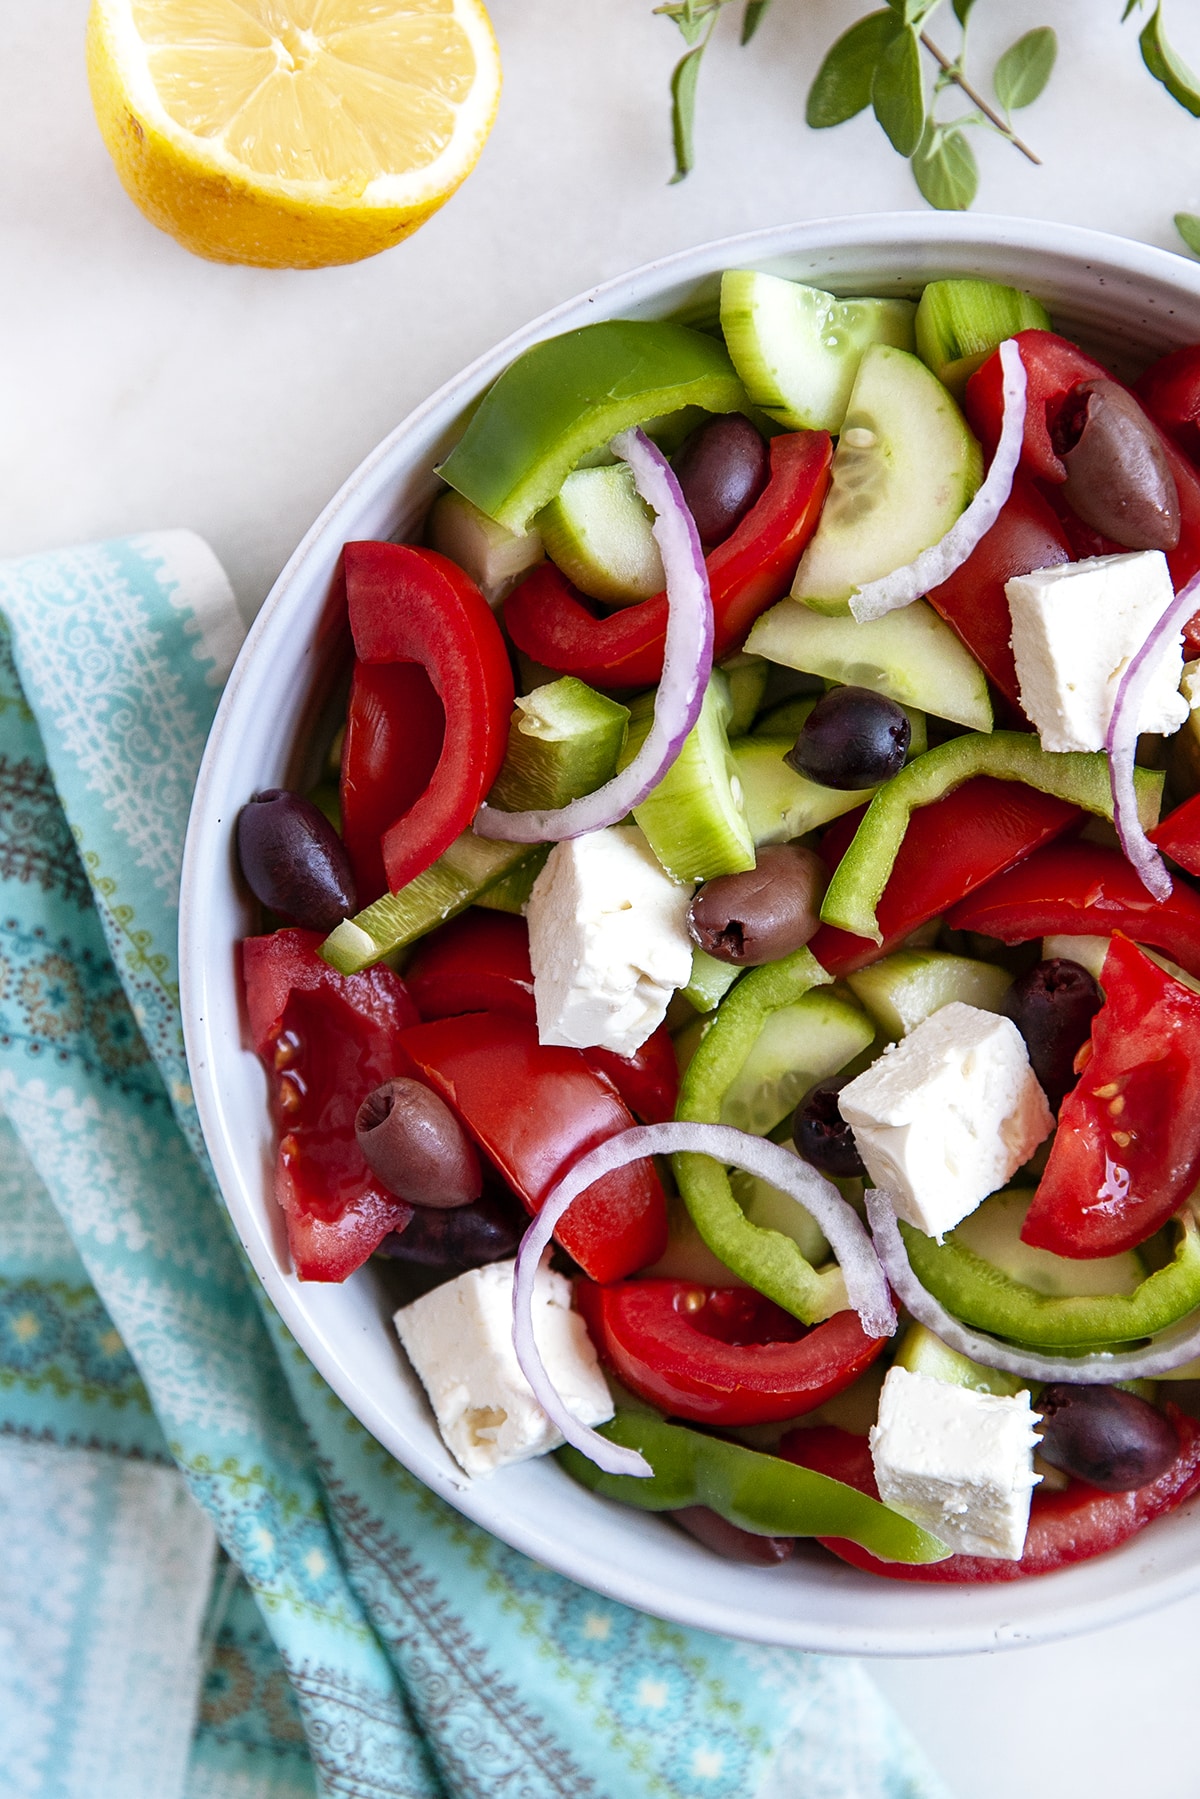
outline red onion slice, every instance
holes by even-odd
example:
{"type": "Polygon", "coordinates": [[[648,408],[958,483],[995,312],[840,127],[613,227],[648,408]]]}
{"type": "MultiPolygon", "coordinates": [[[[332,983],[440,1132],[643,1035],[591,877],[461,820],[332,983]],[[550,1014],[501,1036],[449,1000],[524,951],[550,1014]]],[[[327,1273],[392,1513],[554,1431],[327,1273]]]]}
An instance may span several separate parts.
{"type": "Polygon", "coordinates": [[[472,827],[481,837],[519,843],[557,842],[581,836],[620,822],[658,785],[677,757],[699,715],[713,662],[713,613],[706,566],[696,527],[669,462],[639,428],[615,436],[609,448],[630,466],[637,491],[655,513],[652,529],[662,556],[668,609],[662,676],[657,689],[652,727],[633,761],[602,787],[560,808],[542,811],[507,812],[482,805],[472,827]]]}
{"type": "Polygon", "coordinates": [[[850,601],[850,610],[857,622],[870,622],[914,601],[944,581],[964,563],[994,523],[1009,496],[1022,449],[1026,409],[1027,375],[1016,340],[1009,338],[1000,343],[999,353],[1003,377],[1003,412],[1000,436],[987,474],[968,506],[938,542],[920,553],[913,562],[859,588],[850,601]]]}
{"type": "Polygon", "coordinates": [[[1200,1355],[1200,1308],[1139,1349],[1074,1356],[1056,1356],[1008,1344],[963,1324],[920,1283],[911,1267],[888,1193],[873,1189],[866,1192],[866,1207],[875,1249],[892,1288],[912,1316],[954,1350],[989,1367],[1029,1380],[1108,1384],[1163,1375],[1200,1355]]]}
{"type": "Polygon", "coordinates": [[[1148,681],[1154,673],[1156,662],[1171,639],[1178,637],[1200,603],[1200,573],[1182,588],[1151,629],[1121,678],[1105,737],[1114,807],[1114,821],[1124,854],[1149,892],[1160,901],[1169,898],[1174,885],[1161,855],[1148,838],[1140,820],[1134,782],[1138,727],[1148,681]]]}
{"type": "Polygon", "coordinates": [[[634,1126],[585,1153],[550,1193],[525,1234],[517,1256],[513,1290],[513,1342],[518,1362],[539,1404],[569,1442],[605,1472],[646,1476],[654,1472],[637,1451],[614,1444],[574,1418],[565,1406],[544,1365],[534,1337],[532,1305],[537,1267],[556,1227],[573,1200],[602,1175],[647,1156],[685,1152],[706,1154],[764,1179],[790,1195],[812,1215],[833,1250],[842,1269],[850,1306],[858,1312],[867,1336],[892,1336],[897,1320],[888,1285],[872,1244],[858,1217],[830,1181],[783,1147],[728,1126],[688,1122],[634,1126]]]}

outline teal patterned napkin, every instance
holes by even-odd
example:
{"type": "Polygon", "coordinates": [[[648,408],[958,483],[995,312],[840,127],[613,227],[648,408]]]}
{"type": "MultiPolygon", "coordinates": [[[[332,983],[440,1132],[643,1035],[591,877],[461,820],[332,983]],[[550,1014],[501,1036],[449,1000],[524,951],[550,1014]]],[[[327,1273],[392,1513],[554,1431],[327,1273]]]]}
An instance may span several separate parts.
{"type": "Polygon", "coordinates": [[[0,571],[0,983],[0,1403],[0,1502],[8,1564],[0,1563],[0,1793],[95,1799],[288,1799],[315,1793],[386,1799],[936,1799],[939,1790],[859,1667],[684,1631],[595,1596],[488,1537],[425,1490],[369,1438],[295,1348],[240,1257],[211,1179],[191,1098],[179,1024],[176,941],[179,869],[190,794],[214,708],[242,634],[226,578],[200,539],[174,531],[2,564],[0,571]]]}

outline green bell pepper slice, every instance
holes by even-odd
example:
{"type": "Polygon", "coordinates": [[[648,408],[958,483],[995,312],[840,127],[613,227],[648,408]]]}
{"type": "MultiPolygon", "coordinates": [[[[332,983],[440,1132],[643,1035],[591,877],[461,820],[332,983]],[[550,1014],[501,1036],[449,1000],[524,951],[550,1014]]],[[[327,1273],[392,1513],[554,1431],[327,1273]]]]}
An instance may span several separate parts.
{"type": "Polygon", "coordinates": [[[772,1536],[834,1537],[851,1540],[881,1559],[913,1565],[942,1561],[950,1552],[941,1540],[874,1499],[837,1480],[765,1453],[665,1421],[650,1413],[619,1410],[600,1433],[615,1442],[640,1450],[655,1471],[650,1478],[605,1474],[577,1450],[566,1445],[556,1453],[565,1470],[582,1485],[604,1496],[648,1511],[673,1511],[700,1504],[750,1533],[772,1536]]]}
{"type": "MultiPolygon", "coordinates": [[[[913,760],[875,794],[827,889],[821,912],[823,921],[860,937],[883,943],[875,911],[885,888],[914,810],[937,800],[978,775],[1018,781],[1112,821],[1113,807],[1108,758],[1103,752],[1047,753],[1032,734],[997,730],[987,735],[971,733],[949,740],[913,760]]],[[[1163,783],[1161,772],[1139,769],[1135,773],[1139,813],[1146,828],[1157,822],[1163,783]]]]}
{"type": "Polygon", "coordinates": [[[618,432],[693,405],[715,414],[746,409],[750,402],[721,341],[671,321],[599,321],[531,347],[501,374],[478,406],[460,441],[437,471],[445,481],[497,522],[517,534],[527,530],[534,515],[555,496],[567,474],[585,456],[607,444],[618,432]]]}
{"type": "MultiPolygon", "coordinates": [[[[726,1168],[711,1157],[693,1152],[679,1152],[671,1157],[678,1189],[704,1242],[732,1272],[807,1324],[816,1323],[845,1300],[840,1269],[816,1270],[794,1242],[780,1232],[750,1223],[735,1197],[726,1168]]],[[[778,961],[749,971],[726,996],[700,1042],[682,1080],[676,1111],[677,1120],[720,1123],[724,1098],[751,1051],[769,1014],[832,979],[805,947],[778,961]]]]}
{"type": "Polygon", "coordinates": [[[1200,1307],[1200,1229],[1189,1208],[1178,1215],[1180,1237],[1171,1263],[1147,1276],[1132,1293],[1079,1296],[1047,1295],[1011,1277],[949,1234],[940,1245],[903,1221],[899,1227],[914,1275],[943,1307],[964,1323],[1032,1350],[1085,1352],[1110,1349],[1153,1336],[1200,1307]]]}

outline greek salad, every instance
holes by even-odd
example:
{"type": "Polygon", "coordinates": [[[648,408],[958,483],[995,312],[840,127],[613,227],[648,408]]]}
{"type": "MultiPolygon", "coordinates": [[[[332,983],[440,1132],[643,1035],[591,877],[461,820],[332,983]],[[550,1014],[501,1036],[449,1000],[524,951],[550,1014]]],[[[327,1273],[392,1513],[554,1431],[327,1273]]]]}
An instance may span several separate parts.
{"type": "Polygon", "coordinates": [[[449,455],[419,543],[349,542],[340,570],[354,655],[347,702],[315,789],[253,794],[237,819],[238,863],[265,925],[241,947],[250,1036],[267,1072],[278,1139],[275,1185],[298,1278],[341,1282],[373,1256],[397,1287],[396,1328],[450,1451],[470,1476],[545,1452],[596,1493],[667,1515],[716,1554],[771,1565],[810,1537],[855,1566],[909,1581],[993,1581],[1043,1573],[1115,1547],[1200,1489],[1200,345],[1156,361],[1131,388],[1062,334],[1035,295],[978,279],[935,280],[913,299],[841,298],[769,273],[729,270],[708,319],[597,322],[530,348],[489,389],[449,455]]]}

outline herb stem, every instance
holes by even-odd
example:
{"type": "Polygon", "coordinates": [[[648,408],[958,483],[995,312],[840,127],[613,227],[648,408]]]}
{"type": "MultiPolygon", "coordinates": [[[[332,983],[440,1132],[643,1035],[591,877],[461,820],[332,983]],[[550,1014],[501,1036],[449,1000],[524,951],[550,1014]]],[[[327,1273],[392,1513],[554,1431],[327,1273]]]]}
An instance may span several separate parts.
{"type": "Polygon", "coordinates": [[[946,76],[953,84],[957,85],[995,127],[999,133],[1011,142],[1031,163],[1041,166],[1041,159],[1013,130],[1006,120],[994,110],[967,79],[962,72],[930,38],[923,30],[920,34],[920,42],[935,59],[946,76]]]}

